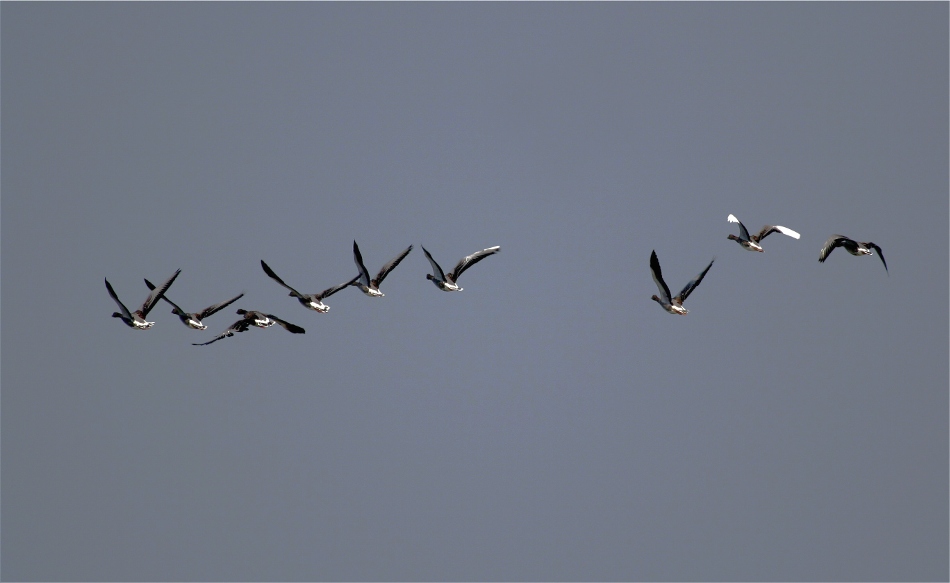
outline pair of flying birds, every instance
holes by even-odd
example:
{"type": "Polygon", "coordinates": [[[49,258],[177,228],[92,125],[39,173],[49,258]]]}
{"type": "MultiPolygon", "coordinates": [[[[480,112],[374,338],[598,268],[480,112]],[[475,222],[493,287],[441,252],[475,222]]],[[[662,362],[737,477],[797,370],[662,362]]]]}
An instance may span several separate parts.
{"type": "MultiPolygon", "coordinates": [[[[677,296],[672,297],[669,289],[663,278],[659,262],[654,249],[650,259],[650,266],[654,281],[660,293],[651,297],[670,314],[685,315],[689,312],[681,305],[703,279],[715,260],[715,257],[701,273],[687,283],[677,296]]],[[[756,234],[750,235],[745,226],[731,213],[727,218],[728,222],[739,224],[740,236],[729,234],[727,238],[735,241],[743,248],[750,251],[765,252],[759,242],[772,233],[778,232],[796,239],[800,239],[800,234],[786,227],[775,225],[766,225],[756,234]]],[[[887,270],[887,265],[880,247],[872,242],[859,242],[841,235],[832,235],[820,250],[819,262],[823,263],[831,252],[837,247],[842,247],[851,254],[856,256],[873,255],[872,249],[876,251],[887,270]]]]}
{"type": "MultiPolygon", "coordinates": [[[[106,278],[105,284],[110,295],[120,308],[121,312],[114,312],[111,316],[119,318],[131,328],[143,330],[151,327],[155,324],[145,319],[160,297],[173,306],[172,313],[177,314],[185,326],[201,331],[208,327],[201,321],[243,297],[243,293],[228,300],[208,307],[199,312],[187,313],[166,297],[165,293],[180,273],[180,268],[160,286],[156,286],[146,279],[145,283],[151,292],[139,309],[132,313],[121,301],[106,278]]],[[[353,249],[354,259],[359,271],[358,275],[347,282],[327,289],[317,294],[302,294],[287,284],[261,259],[261,265],[266,274],[288,290],[302,305],[319,313],[325,313],[330,309],[322,300],[347,287],[356,286],[369,297],[384,297],[379,287],[385,278],[413,249],[411,245],[382,267],[374,279],[370,277],[357,244],[354,240],[353,249]]],[[[499,252],[501,247],[495,246],[477,252],[462,258],[451,272],[445,273],[423,246],[423,250],[434,272],[425,276],[443,291],[463,291],[456,282],[459,276],[470,267],[488,256],[499,252]]],[[[264,328],[277,324],[292,333],[299,334],[305,333],[304,329],[270,314],[240,309],[236,311],[243,317],[222,333],[206,343],[193,343],[197,345],[206,345],[244,331],[253,326],[264,328]]]]}

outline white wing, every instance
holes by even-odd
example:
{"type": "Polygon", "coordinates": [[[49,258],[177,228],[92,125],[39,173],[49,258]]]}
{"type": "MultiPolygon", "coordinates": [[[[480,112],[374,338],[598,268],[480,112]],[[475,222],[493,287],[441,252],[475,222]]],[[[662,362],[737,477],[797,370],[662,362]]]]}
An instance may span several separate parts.
{"type": "Polygon", "coordinates": [[[774,226],[775,230],[790,237],[797,239],[800,239],[800,234],[797,232],[788,228],[781,226],[774,226]]]}

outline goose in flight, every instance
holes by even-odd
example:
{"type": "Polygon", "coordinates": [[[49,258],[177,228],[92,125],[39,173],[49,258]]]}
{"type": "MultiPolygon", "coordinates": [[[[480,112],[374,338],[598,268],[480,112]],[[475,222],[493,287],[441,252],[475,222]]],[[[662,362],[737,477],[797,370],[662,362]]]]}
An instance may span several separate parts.
{"type": "Polygon", "coordinates": [[[701,273],[689,282],[685,286],[676,297],[671,298],[669,289],[663,278],[659,262],[655,250],[651,253],[650,264],[652,275],[661,295],[653,295],[651,299],[660,304],[665,310],[671,314],[685,315],[689,312],[681,305],[696,287],[700,284],[703,279],[715,260],[715,257],[701,273]]]}
{"type": "Polygon", "coordinates": [[[234,334],[243,332],[247,330],[252,326],[263,328],[271,327],[276,323],[288,331],[295,334],[304,334],[305,330],[300,327],[269,314],[265,314],[258,311],[248,311],[238,308],[237,313],[244,316],[222,333],[207,342],[201,343],[191,343],[197,346],[205,346],[224,338],[233,336],[234,334]]]}
{"type": "Polygon", "coordinates": [[[873,255],[872,249],[876,251],[888,273],[886,262],[882,252],[881,248],[872,242],[859,242],[844,236],[835,234],[831,236],[826,242],[820,251],[819,258],[819,262],[823,263],[831,252],[837,247],[842,247],[851,254],[856,256],[873,255]]]}
{"type": "Polygon", "coordinates": [[[359,276],[357,276],[347,282],[324,290],[317,294],[302,294],[287,284],[261,259],[261,265],[266,274],[282,286],[290,290],[290,296],[294,297],[305,307],[320,313],[326,313],[330,308],[322,300],[355,283],[359,276]]]}
{"type": "MultiPolygon", "coordinates": [[[[244,296],[242,293],[224,302],[210,306],[199,312],[193,313],[188,313],[183,310],[176,304],[163,295],[162,298],[173,307],[172,313],[177,315],[183,324],[193,329],[200,330],[204,330],[208,328],[202,321],[202,320],[219,311],[244,296]]],[[[155,285],[145,278],[145,283],[150,290],[155,289],[155,285]]]]}
{"type": "Polygon", "coordinates": [[[411,245],[382,267],[374,279],[370,279],[369,273],[364,264],[357,242],[354,240],[353,246],[354,260],[359,270],[359,274],[351,284],[360,288],[363,293],[371,297],[382,297],[385,295],[379,290],[379,286],[385,278],[409,253],[414,246],[411,245]]]}
{"type": "Polygon", "coordinates": [[[730,214],[727,219],[730,223],[739,223],[740,234],[738,237],[732,234],[728,235],[727,239],[734,240],[744,248],[750,251],[765,252],[759,243],[763,239],[773,232],[779,232],[796,239],[800,239],[800,233],[782,226],[777,226],[767,225],[763,226],[759,233],[750,236],[746,228],[734,215],[730,214]]]}
{"type": "Polygon", "coordinates": [[[105,284],[110,295],[120,308],[120,312],[113,312],[112,317],[117,318],[121,318],[125,324],[135,329],[144,330],[153,326],[155,322],[149,322],[144,319],[154,307],[158,300],[171,285],[181,271],[179,268],[175,273],[164,282],[160,288],[153,289],[140,308],[134,312],[130,312],[126,306],[120,301],[116,293],[106,277],[105,284]]]}
{"type": "Polygon", "coordinates": [[[484,258],[500,251],[500,246],[495,246],[477,252],[462,258],[451,272],[445,274],[441,268],[428,251],[423,246],[422,248],[427,258],[431,265],[433,273],[425,275],[427,279],[432,281],[437,287],[443,291],[449,292],[456,291],[464,291],[456,283],[459,276],[467,269],[484,258]]]}

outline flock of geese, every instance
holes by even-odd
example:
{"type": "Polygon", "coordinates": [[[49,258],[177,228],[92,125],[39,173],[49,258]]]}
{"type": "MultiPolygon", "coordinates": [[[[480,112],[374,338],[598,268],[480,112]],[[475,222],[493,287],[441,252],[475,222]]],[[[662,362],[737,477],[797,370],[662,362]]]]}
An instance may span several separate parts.
{"type": "MultiPolygon", "coordinates": [[[[353,245],[353,257],[359,273],[348,281],[314,294],[303,294],[286,283],[261,259],[261,266],[267,276],[289,291],[289,296],[296,298],[301,305],[320,314],[330,310],[323,300],[348,287],[357,287],[367,296],[377,298],[384,296],[379,287],[387,276],[413,249],[412,244],[380,268],[375,277],[371,278],[355,239],[353,245]]],[[[132,312],[121,302],[109,281],[105,278],[105,286],[121,311],[111,314],[133,329],[146,330],[155,324],[145,319],[161,298],[173,307],[172,313],[178,316],[183,324],[195,330],[208,329],[202,321],[243,297],[244,293],[196,312],[186,312],[164,295],[180,273],[180,268],[160,286],[156,286],[146,279],[145,284],[151,292],[140,308],[132,312]]],[[[701,282],[714,263],[715,258],[674,297],[663,278],[659,261],[654,249],[650,258],[650,268],[659,293],[651,298],[670,314],[683,315],[689,313],[682,304],[701,282]]],[[[463,272],[481,260],[500,251],[500,246],[493,246],[463,257],[450,272],[446,273],[426,249],[422,248],[433,272],[425,276],[439,289],[446,292],[463,291],[456,282],[463,272]]],[[[265,328],[277,324],[293,334],[305,334],[303,328],[270,314],[238,308],[237,313],[243,317],[223,332],[206,342],[192,344],[203,346],[248,330],[251,326],[265,328]]],[[[764,252],[760,242],[769,235],[777,232],[798,240],[801,234],[784,226],[766,225],[756,234],[750,234],[741,221],[731,214],[727,218],[728,222],[739,224],[739,235],[729,234],[727,238],[736,241],[744,250],[764,252]]],[[[819,262],[823,263],[835,248],[842,247],[855,257],[878,254],[887,272],[887,265],[880,247],[872,242],[860,242],[836,233],[826,241],[819,253],[819,262]]]]}
{"type": "MultiPolygon", "coordinates": [[[[689,312],[681,305],[702,281],[714,262],[715,258],[697,276],[687,283],[677,296],[671,298],[671,293],[662,276],[661,268],[655,250],[651,253],[650,266],[654,281],[661,295],[653,295],[652,299],[671,314],[685,315],[689,312]]],[[[739,219],[730,213],[727,218],[728,222],[738,224],[740,232],[738,236],[730,233],[727,238],[735,241],[743,248],[750,251],[764,252],[760,242],[772,233],[777,232],[795,239],[801,238],[799,233],[786,227],[777,225],[765,225],[757,234],[751,235],[739,219]]],[[[831,236],[822,247],[819,254],[819,262],[823,263],[836,247],[842,247],[854,256],[872,255],[875,250],[887,270],[887,265],[880,247],[872,242],[859,242],[845,236],[836,234],[831,236]]]]}
{"type": "MultiPolygon", "coordinates": [[[[303,294],[286,283],[261,259],[261,265],[266,275],[283,287],[290,291],[289,296],[296,298],[304,307],[325,314],[330,309],[323,300],[347,287],[356,286],[368,297],[380,298],[384,296],[379,287],[385,278],[413,249],[412,244],[383,266],[372,279],[365,265],[358,244],[353,240],[353,257],[359,273],[347,282],[328,288],[316,294],[303,294]]],[[[145,319],[161,298],[173,307],[172,313],[178,316],[183,324],[195,330],[207,330],[203,320],[243,297],[243,293],[194,313],[186,312],[164,295],[180,273],[179,269],[158,287],[145,278],[145,285],[152,291],[139,309],[132,312],[121,302],[109,281],[105,278],[105,285],[110,295],[120,308],[120,312],[113,312],[112,317],[119,318],[132,329],[145,330],[155,325],[145,319]]],[[[463,257],[455,266],[451,272],[445,273],[429,252],[422,247],[433,271],[425,277],[434,283],[439,289],[447,292],[462,291],[456,282],[461,274],[470,267],[485,258],[500,251],[500,246],[494,246],[463,257]]],[[[266,328],[277,324],[293,334],[305,334],[305,329],[273,315],[261,312],[238,309],[237,313],[243,317],[223,332],[205,343],[192,343],[197,346],[203,346],[248,330],[251,326],[266,328]]]]}

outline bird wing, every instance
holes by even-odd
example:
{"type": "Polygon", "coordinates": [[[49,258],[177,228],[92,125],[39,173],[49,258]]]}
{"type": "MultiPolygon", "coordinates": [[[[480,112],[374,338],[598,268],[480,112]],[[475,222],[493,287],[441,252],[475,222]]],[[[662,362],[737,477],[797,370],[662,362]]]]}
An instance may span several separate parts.
{"type": "Polygon", "coordinates": [[[800,234],[795,231],[782,226],[764,225],[758,234],[753,237],[754,241],[758,242],[760,241],[773,232],[779,232],[793,238],[798,239],[800,238],[800,234]]]}
{"type": "Polygon", "coordinates": [[[714,258],[701,273],[688,283],[684,287],[674,300],[682,304],[692,292],[702,281],[706,274],[709,270],[716,258],[714,258]]]}
{"type": "MultiPolygon", "coordinates": [[[[167,298],[166,296],[162,295],[162,299],[171,305],[172,305],[174,309],[173,313],[180,313],[184,314],[185,312],[176,304],[167,298]]],[[[153,285],[148,279],[144,279],[146,286],[151,290],[155,289],[154,283],[153,285]]]]}
{"type": "Polygon", "coordinates": [[[368,271],[363,263],[363,259],[356,241],[354,240],[353,247],[354,259],[359,271],[358,281],[359,279],[365,287],[370,285],[370,277],[368,271]]]}
{"type": "Polygon", "coordinates": [[[239,299],[245,295],[242,293],[234,297],[221,303],[215,304],[206,308],[200,312],[198,314],[199,319],[203,319],[219,311],[239,299]]]}
{"type": "Polygon", "coordinates": [[[869,248],[871,248],[876,251],[885,267],[886,273],[887,271],[889,276],[889,273],[887,269],[887,265],[883,254],[881,248],[872,242],[868,242],[864,244],[869,248]]]}
{"type": "Polygon", "coordinates": [[[413,247],[412,245],[411,245],[382,267],[375,278],[372,283],[378,287],[389,273],[409,254],[413,247]]]}
{"type": "Polygon", "coordinates": [[[236,333],[240,333],[246,331],[250,326],[252,322],[250,319],[242,319],[234,323],[226,330],[209,341],[202,343],[192,343],[192,345],[199,346],[205,346],[224,338],[233,336],[236,333]]]}
{"type": "Polygon", "coordinates": [[[263,269],[268,276],[287,289],[291,291],[290,295],[294,297],[302,297],[300,293],[296,290],[287,284],[280,278],[276,274],[262,259],[261,261],[261,265],[263,269]]]}
{"type": "Polygon", "coordinates": [[[650,262],[650,266],[653,279],[659,290],[661,299],[666,303],[670,303],[670,291],[662,276],[660,265],[654,249],[651,255],[650,262]]]}
{"type": "Polygon", "coordinates": [[[738,223],[740,231],[740,238],[747,241],[750,240],[748,231],[744,225],[734,215],[730,214],[727,218],[727,222],[738,223]]]}
{"type": "Polygon", "coordinates": [[[163,297],[163,295],[171,285],[180,273],[181,269],[179,269],[159,287],[153,289],[143,304],[140,310],[143,316],[143,317],[149,313],[157,302],[160,297],[163,297]]]}
{"type": "Polygon", "coordinates": [[[443,271],[437,262],[433,259],[431,255],[423,246],[422,249],[432,268],[433,273],[432,275],[437,278],[441,281],[445,281],[445,275],[443,271]]]}
{"type": "Polygon", "coordinates": [[[496,253],[500,251],[500,246],[495,246],[476,252],[461,259],[449,275],[456,282],[458,278],[465,270],[486,257],[496,253]]]}
{"type": "Polygon", "coordinates": [[[831,236],[820,250],[819,261],[823,263],[833,250],[835,248],[842,245],[846,241],[851,240],[848,238],[837,234],[831,236]]]}
{"type": "Polygon", "coordinates": [[[316,297],[320,300],[324,299],[334,294],[343,289],[352,285],[361,278],[359,275],[349,281],[345,283],[335,286],[326,289],[319,293],[316,297]]]}
{"type": "Polygon", "coordinates": [[[112,298],[118,305],[123,316],[131,321],[132,317],[130,312],[126,306],[120,301],[116,293],[110,283],[105,278],[105,284],[109,293],[112,298]]]}
{"type": "Polygon", "coordinates": [[[212,339],[206,342],[202,343],[192,343],[192,345],[197,346],[205,346],[215,342],[226,337],[234,335],[229,331],[225,331],[212,339]]]}
{"type": "Polygon", "coordinates": [[[266,314],[266,316],[274,321],[288,331],[295,334],[304,334],[306,330],[302,328],[279,318],[271,314],[266,314]]]}

